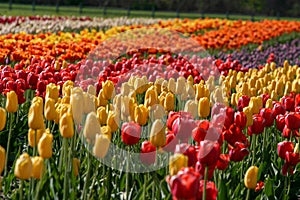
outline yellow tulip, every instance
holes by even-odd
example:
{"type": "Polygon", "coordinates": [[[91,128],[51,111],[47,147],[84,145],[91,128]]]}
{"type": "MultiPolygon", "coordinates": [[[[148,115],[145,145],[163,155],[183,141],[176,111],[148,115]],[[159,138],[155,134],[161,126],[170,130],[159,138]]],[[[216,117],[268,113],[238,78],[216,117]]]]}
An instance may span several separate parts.
{"type": "Polygon", "coordinates": [[[98,102],[97,100],[98,104],[98,108],[100,106],[106,106],[108,103],[108,99],[106,99],[105,95],[104,97],[104,93],[103,89],[101,89],[98,95],[98,102]]]}
{"type": "Polygon", "coordinates": [[[96,134],[101,134],[101,128],[95,112],[92,112],[88,114],[86,120],[83,132],[83,134],[88,142],[89,143],[93,144],[95,139],[96,134]]]}
{"type": "Polygon", "coordinates": [[[60,119],[59,124],[59,129],[62,136],[62,137],[66,138],[70,138],[73,137],[74,133],[74,127],[73,118],[71,114],[67,112],[65,114],[64,113],[60,119]]]}
{"type": "Polygon", "coordinates": [[[146,107],[153,106],[153,105],[158,103],[158,96],[156,91],[154,87],[151,87],[146,91],[144,104],[146,107]]]}
{"type": "Polygon", "coordinates": [[[273,106],[272,99],[268,99],[266,102],[265,108],[266,107],[267,108],[271,108],[272,110],[273,106]]]}
{"type": "Polygon", "coordinates": [[[18,98],[16,93],[14,92],[16,91],[11,90],[13,91],[11,91],[7,93],[6,108],[7,112],[8,112],[12,113],[17,112],[18,108],[18,98]]]}
{"type": "Polygon", "coordinates": [[[31,104],[28,115],[28,124],[29,128],[37,130],[38,129],[44,129],[44,122],[43,109],[43,105],[40,101],[36,101],[31,104]]]}
{"type": "Polygon", "coordinates": [[[75,177],[77,177],[79,173],[80,164],[80,160],[77,158],[73,158],[72,160],[73,172],[75,177]]]}
{"type": "Polygon", "coordinates": [[[243,110],[243,111],[245,114],[247,119],[246,126],[249,127],[247,126],[252,126],[253,122],[253,118],[252,114],[253,116],[252,110],[249,106],[248,107],[244,107],[243,110]]]}
{"type": "Polygon", "coordinates": [[[90,95],[96,96],[96,90],[95,86],[91,85],[89,85],[87,91],[87,93],[92,94],[90,95]]]}
{"type": "Polygon", "coordinates": [[[107,135],[110,141],[111,141],[112,135],[111,130],[109,126],[102,126],[101,129],[101,134],[106,135],[107,135]]]}
{"type": "Polygon", "coordinates": [[[110,128],[112,133],[113,132],[114,132],[118,130],[119,126],[119,118],[118,113],[117,113],[113,111],[109,111],[107,120],[107,124],[110,128]]]}
{"type": "Polygon", "coordinates": [[[46,130],[40,139],[38,145],[38,152],[41,157],[46,159],[47,158],[51,158],[52,156],[52,149],[53,135],[51,134],[49,129],[46,129],[46,130]]]}
{"type": "Polygon", "coordinates": [[[157,119],[163,119],[165,115],[166,114],[164,109],[163,106],[159,105],[161,104],[157,104],[153,106],[149,109],[151,121],[155,121],[157,119]]]}
{"type": "Polygon", "coordinates": [[[4,108],[0,107],[0,131],[1,131],[5,128],[7,115],[6,114],[6,110],[4,108]]]}
{"type": "Polygon", "coordinates": [[[85,114],[87,114],[91,112],[95,112],[96,106],[96,97],[88,93],[84,92],[83,95],[84,99],[83,106],[83,110],[85,114]]]}
{"type": "Polygon", "coordinates": [[[31,127],[28,131],[28,140],[29,146],[33,147],[35,146],[39,143],[40,139],[45,131],[44,129],[31,129],[31,127]]]}
{"type": "Polygon", "coordinates": [[[185,111],[191,113],[191,114],[195,119],[198,115],[198,111],[197,113],[198,106],[197,102],[194,100],[188,100],[185,105],[184,110],[185,111]]]}
{"type": "Polygon", "coordinates": [[[186,91],[188,95],[188,96],[190,99],[194,99],[196,95],[194,87],[188,84],[186,86],[186,91]]]}
{"type": "Polygon", "coordinates": [[[169,164],[169,172],[171,176],[176,175],[179,170],[184,167],[187,167],[188,165],[188,157],[182,154],[177,153],[175,154],[174,155],[170,157],[169,164]]]}
{"type": "Polygon", "coordinates": [[[97,110],[97,115],[100,125],[106,125],[107,121],[108,115],[106,111],[106,108],[101,106],[101,108],[100,106],[97,110]]]}
{"type": "Polygon", "coordinates": [[[45,97],[46,99],[49,98],[53,99],[56,103],[59,97],[59,88],[60,90],[59,86],[57,86],[53,83],[51,83],[47,85],[46,88],[46,97],[45,97]]]}
{"type": "Polygon", "coordinates": [[[256,187],[258,175],[258,167],[254,166],[251,166],[246,172],[244,179],[244,183],[247,188],[250,189],[255,189],[256,187]]]}
{"type": "Polygon", "coordinates": [[[46,98],[44,108],[44,113],[45,119],[51,121],[55,120],[58,114],[55,108],[55,100],[51,98],[46,98]]]}
{"type": "Polygon", "coordinates": [[[169,111],[174,111],[175,107],[175,95],[173,93],[169,92],[166,94],[166,95],[164,103],[164,107],[166,111],[171,112],[169,111]]]}
{"type": "Polygon", "coordinates": [[[146,124],[148,120],[149,115],[149,111],[148,108],[147,108],[142,104],[140,105],[135,107],[134,115],[134,119],[136,123],[140,124],[142,126],[146,124]]]}
{"type": "Polygon", "coordinates": [[[251,97],[250,99],[249,106],[251,109],[253,114],[258,114],[260,109],[258,105],[258,102],[256,97],[251,97]]]}
{"type": "Polygon", "coordinates": [[[160,147],[165,145],[166,143],[165,125],[164,124],[161,119],[156,119],[152,125],[150,135],[150,142],[153,146],[160,147]]]}
{"type": "Polygon", "coordinates": [[[108,80],[104,82],[102,86],[103,92],[103,96],[106,100],[110,100],[112,98],[114,91],[114,85],[112,81],[108,80]]]}
{"type": "Polygon", "coordinates": [[[94,155],[98,158],[104,158],[106,155],[108,151],[110,143],[110,140],[107,135],[99,134],[96,135],[95,144],[93,148],[93,151],[94,155]]]}
{"type": "Polygon", "coordinates": [[[292,83],[292,92],[299,93],[300,93],[300,88],[299,79],[295,79],[292,83]]]}
{"type": "Polygon", "coordinates": [[[32,158],[31,157],[32,165],[32,172],[31,177],[35,178],[36,179],[41,179],[42,175],[43,175],[44,167],[44,159],[41,157],[37,156],[32,158]]]}
{"type": "Polygon", "coordinates": [[[194,86],[194,79],[192,75],[189,75],[187,79],[187,83],[192,86],[193,84],[194,86]]]}
{"type": "Polygon", "coordinates": [[[5,150],[1,145],[0,147],[0,175],[1,175],[4,169],[5,165],[6,155],[5,150]]]}
{"type": "Polygon", "coordinates": [[[175,93],[176,85],[175,79],[174,78],[170,78],[168,82],[168,91],[173,92],[171,93],[175,93]]]}
{"type": "Polygon", "coordinates": [[[200,100],[198,99],[205,97],[209,97],[210,94],[208,93],[210,93],[208,87],[207,89],[206,85],[202,84],[198,84],[197,86],[196,84],[196,100],[200,100]]]}
{"type": "Polygon", "coordinates": [[[282,96],[283,96],[284,90],[284,83],[281,81],[280,81],[276,83],[275,91],[277,95],[282,96]]]}
{"type": "Polygon", "coordinates": [[[236,99],[236,95],[238,94],[234,93],[231,95],[230,104],[233,106],[237,106],[236,99]]]}
{"type": "Polygon", "coordinates": [[[70,96],[71,90],[74,86],[74,82],[73,82],[70,80],[67,81],[63,84],[62,93],[63,96],[70,96]]]}
{"type": "Polygon", "coordinates": [[[175,93],[176,94],[180,95],[181,94],[185,91],[186,85],[186,81],[184,77],[180,77],[177,79],[175,93]]]}
{"type": "Polygon", "coordinates": [[[201,98],[200,99],[198,105],[198,113],[199,117],[204,118],[208,117],[210,113],[210,103],[208,98],[207,97],[203,97],[201,98]]]}
{"type": "Polygon", "coordinates": [[[82,121],[83,113],[83,109],[84,99],[83,92],[81,88],[73,88],[72,91],[70,98],[70,103],[72,111],[73,118],[76,124],[80,124],[82,121]]]}
{"type": "Polygon", "coordinates": [[[30,178],[32,173],[32,169],[33,167],[32,162],[30,157],[27,153],[23,153],[17,160],[15,166],[14,173],[17,178],[25,180],[30,178]]]}

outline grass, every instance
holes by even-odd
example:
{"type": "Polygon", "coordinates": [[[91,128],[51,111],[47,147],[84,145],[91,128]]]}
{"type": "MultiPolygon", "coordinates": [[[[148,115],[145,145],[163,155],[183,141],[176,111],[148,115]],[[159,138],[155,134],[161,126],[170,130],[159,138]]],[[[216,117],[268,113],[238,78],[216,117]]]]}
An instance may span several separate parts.
{"type": "MultiPolygon", "coordinates": [[[[138,10],[134,10],[128,11],[127,9],[109,8],[105,10],[101,7],[84,7],[80,10],[80,6],[60,6],[58,12],[56,12],[56,6],[36,5],[34,12],[32,5],[16,4],[12,4],[12,8],[10,11],[8,3],[0,3],[0,15],[12,16],[16,16],[23,15],[21,16],[43,15],[66,16],[79,16],[102,17],[119,17],[123,16],[136,17],[144,17],[167,18],[173,18],[178,17],[177,12],[165,11],[156,11],[154,14],[152,11],[138,10]]],[[[234,14],[230,15],[222,14],[206,14],[202,15],[201,13],[179,13],[179,18],[198,18],[202,17],[217,18],[241,19],[244,20],[250,20],[253,18],[249,15],[238,15],[234,14]]],[[[272,19],[278,19],[274,16],[254,16],[253,20],[272,19]]],[[[280,19],[291,20],[300,20],[300,18],[281,17],[280,19]]]]}

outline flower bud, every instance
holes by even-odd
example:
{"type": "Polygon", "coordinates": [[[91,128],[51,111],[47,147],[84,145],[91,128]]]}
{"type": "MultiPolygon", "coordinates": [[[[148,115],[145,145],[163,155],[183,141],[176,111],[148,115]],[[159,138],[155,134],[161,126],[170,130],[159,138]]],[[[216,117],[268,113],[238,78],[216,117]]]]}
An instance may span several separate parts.
{"type": "Polygon", "coordinates": [[[244,183],[247,188],[250,189],[255,189],[256,187],[258,175],[258,167],[254,166],[251,166],[246,172],[244,179],[244,183]]]}
{"type": "Polygon", "coordinates": [[[188,165],[188,157],[182,154],[177,153],[175,154],[174,155],[170,157],[169,164],[169,172],[171,176],[176,175],[179,170],[184,167],[187,167],[188,165]]]}
{"type": "Polygon", "coordinates": [[[107,121],[107,127],[108,125],[111,129],[111,132],[114,132],[118,130],[119,126],[119,118],[118,113],[111,111],[109,111],[107,121]]]}
{"type": "Polygon", "coordinates": [[[73,118],[71,114],[67,112],[65,113],[64,113],[60,119],[59,124],[59,129],[62,136],[62,137],[66,138],[70,138],[73,137],[74,133],[74,129],[73,118]]]}
{"type": "Polygon", "coordinates": [[[273,107],[272,99],[268,99],[266,102],[265,108],[269,108],[272,109],[273,107]]]}
{"type": "Polygon", "coordinates": [[[52,147],[53,135],[51,134],[49,129],[46,129],[46,130],[40,139],[38,145],[38,151],[39,155],[43,158],[48,158],[52,157],[52,147]]]}
{"type": "Polygon", "coordinates": [[[6,122],[6,110],[4,108],[0,107],[0,131],[1,131],[5,128],[6,122]]]}
{"type": "Polygon", "coordinates": [[[4,169],[5,165],[6,155],[5,150],[1,145],[0,147],[0,175],[1,175],[4,169]]]}
{"type": "Polygon", "coordinates": [[[146,91],[144,105],[147,107],[152,106],[158,103],[158,96],[156,90],[152,87],[151,87],[146,91]]]}
{"type": "Polygon", "coordinates": [[[198,110],[198,105],[196,101],[192,100],[188,100],[185,105],[184,110],[186,112],[192,113],[190,114],[194,117],[192,118],[196,118],[198,115],[197,108],[198,110]]]}
{"type": "Polygon", "coordinates": [[[7,93],[6,108],[7,112],[8,112],[12,113],[17,112],[18,108],[18,98],[16,92],[12,90],[13,91],[11,91],[7,93]]]}
{"type": "Polygon", "coordinates": [[[53,83],[51,83],[47,85],[46,88],[46,97],[45,97],[46,99],[49,98],[53,99],[56,103],[57,102],[59,95],[59,86],[57,86],[53,83]]]}
{"type": "Polygon", "coordinates": [[[27,153],[23,153],[17,160],[15,166],[14,173],[17,178],[25,180],[30,178],[32,173],[32,169],[33,167],[32,162],[30,157],[27,153]]]}
{"type": "Polygon", "coordinates": [[[199,99],[198,107],[198,111],[199,117],[204,118],[208,117],[210,113],[210,103],[208,98],[207,97],[203,97],[199,99]]]}
{"type": "Polygon", "coordinates": [[[141,104],[141,105],[135,107],[134,115],[134,119],[136,123],[141,124],[139,125],[143,126],[147,123],[149,115],[149,111],[145,106],[141,104]]]}
{"type": "Polygon", "coordinates": [[[73,158],[72,160],[73,172],[75,177],[77,177],[79,173],[80,164],[80,160],[77,158],[73,158]]]}
{"type": "Polygon", "coordinates": [[[55,106],[55,100],[51,98],[46,98],[44,107],[44,111],[45,119],[50,121],[54,121],[56,118],[58,114],[56,111],[55,106]]]}
{"type": "Polygon", "coordinates": [[[88,143],[93,144],[95,139],[95,137],[97,134],[101,134],[101,128],[95,112],[90,112],[87,116],[83,132],[83,134],[88,142],[88,143]]]}
{"type": "Polygon", "coordinates": [[[166,94],[166,95],[164,103],[164,106],[165,110],[169,112],[169,111],[173,111],[175,108],[175,97],[173,93],[169,92],[166,94]]]}
{"type": "Polygon", "coordinates": [[[111,130],[109,126],[102,126],[101,129],[101,134],[106,135],[107,135],[110,141],[111,141],[112,135],[111,130]]]}
{"type": "Polygon", "coordinates": [[[72,91],[70,99],[70,103],[72,111],[73,118],[76,124],[80,124],[82,122],[83,112],[83,107],[84,101],[83,92],[81,88],[73,88],[72,91]]]}
{"type": "Polygon", "coordinates": [[[103,89],[101,89],[98,95],[98,101],[97,99],[98,105],[99,106],[106,106],[108,103],[108,101],[104,95],[104,93],[103,89]]]}
{"type": "Polygon", "coordinates": [[[108,151],[110,143],[110,141],[107,135],[99,134],[97,134],[95,139],[95,143],[93,148],[93,152],[96,157],[99,158],[104,158],[106,155],[108,151]]]}
{"type": "Polygon", "coordinates": [[[28,131],[28,140],[29,146],[33,147],[37,145],[39,143],[40,139],[45,131],[44,129],[31,129],[31,127],[28,131]]]}
{"type": "Polygon", "coordinates": [[[97,110],[97,115],[100,125],[106,125],[107,121],[108,115],[106,111],[106,108],[101,106],[101,108],[100,106],[97,110]]]}
{"type": "Polygon", "coordinates": [[[103,91],[103,95],[104,99],[108,100],[112,99],[114,91],[115,90],[113,82],[110,80],[106,80],[108,81],[105,81],[102,87],[103,91]]]}
{"type": "Polygon", "coordinates": [[[165,145],[166,141],[165,126],[161,119],[156,119],[158,120],[155,120],[151,128],[150,137],[150,141],[153,146],[160,147],[165,145]]]}
{"type": "Polygon", "coordinates": [[[174,78],[170,78],[168,82],[168,91],[173,92],[171,93],[175,93],[176,85],[175,79],[174,78]]]}
{"type": "Polygon", "coordinates": [[[253,116],[252,109],[250,107],[246,107],[244,108],[243,109],[244,114],[245,113],[247,120],[246,124],[247,128],[248,126],[252,126],[253,122],[253,119],[252,114],[253,116]]]}
{"type": "Polygon", "coordinates": [[[43,104],[40,102],[36,101],[31,104],[28,115],[28,124],[29,128],[34,129],[44,129],[44,125],[43,108],[43,104]]]}
{"type": "Polygon", "coordinates": [[[36,179],[41,179],[42,175],[43,175],[44,167],[44,159],[41,157],[37,156],[32,158],[31,157],[32,165],[32,172],[31,177],[35,178],[36,179]]]}

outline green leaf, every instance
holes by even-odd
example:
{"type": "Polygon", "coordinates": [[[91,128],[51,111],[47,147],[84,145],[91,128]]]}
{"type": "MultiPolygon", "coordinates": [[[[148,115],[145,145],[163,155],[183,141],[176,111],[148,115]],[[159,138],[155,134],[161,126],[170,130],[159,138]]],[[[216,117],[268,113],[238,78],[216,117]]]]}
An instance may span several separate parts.
{"type": "Polygon", "coordinates": [[[264,191],[265,193],[269,199],[274,199],[274,193],[273,184],[274,180],[269,177],[268,177],[265,182],[264,191]]]}
{"type": "Polygon", "coordinates": [[[261,175],[265,168],[267,164],[268,163],[264,162],[260,164],[258,172],[258,180],[260,180],[261,175]]]}

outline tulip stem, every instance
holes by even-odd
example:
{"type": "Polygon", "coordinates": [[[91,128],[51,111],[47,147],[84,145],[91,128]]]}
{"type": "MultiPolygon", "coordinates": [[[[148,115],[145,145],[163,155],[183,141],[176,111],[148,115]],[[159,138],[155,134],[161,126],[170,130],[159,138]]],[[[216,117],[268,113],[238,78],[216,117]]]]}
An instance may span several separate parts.
{"type": "Polygon", "coordinates": [[[247,192],[246,200],[249,200],[250,196],[250,189],[248,189],[247,192]]]}
{"type": "Polygon", "coordinates": [[[10,122],[9,129],[8,139],[7,144],[7,148],[6,155],[5,164],[4,169],[5,167],[4,176],[5,178],[7,174],[7,165],[9,158],[10,145],[11,139],[12,129],[13,119],[13,115],[12,113],[8,113],[8,117],[10,122]]]}
{"type": "Polygon", "coordinates": [[[127,152],[127,156],[126,161],[127,159],[126,166],[126,183],[125,188],[126,192],[125,190],[126,194],[126,200],[130,199],[129,198],[129,166],[130,150],[128,147],[127,152]]]}
{"type": "Polygon", "coordinates": [[[23,186],[24,182],[25,181],[21,180],[19,193],[20,197],[19,199],[22,200],[23,198],[23,186]]]}
{"type": "Polygon", "coordinates": [[[65,200],[69,198],[68,193],[68,178],[69,180],[68,174],[69,162],[68,155],[67,151],[68,153],[68,140],[67,138],[63,138],[64,154],[65,167],[64,178],[64,186],[63,199],[65,200]]]}
{"type": "Polygon", "coordinates": [[[256,151],[256,147],[257,137],[254,133],[252,137],[254,138],[252,138],[253,146],[252,144],[253,151],[253,155],[252,160],[251,164],[252,162],[251,166],[255,165],[254,164],[255,157],[256,151]]]}
{"type": "Polygon", "coordinates": [[[204,181],[204,185],[203,188],[204,186],[203,191],[202,200],[206,200],[206,188],[208,176],[208,166],[205,167],[204,181]]]}
{"type": "Polygon", "coordinates": [[[81,199],[85,199],[83,200],[87,199],[87,191],[88,185],[87,185],[89,181],[90,177],[91,165],[91,155],[92,154],[88,153],[88,160],[87,173],[85,181],[82,195],[83,195],[81,199]]]}

